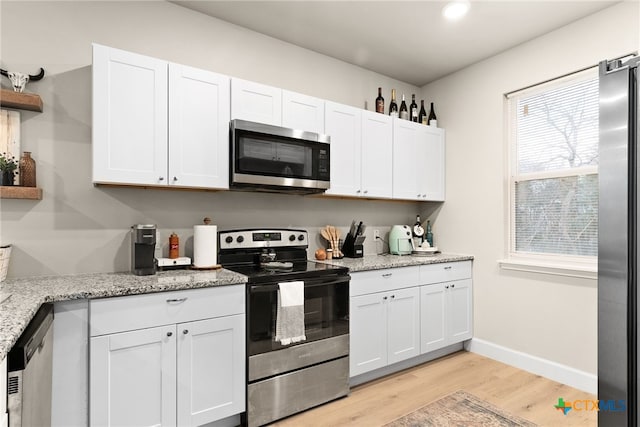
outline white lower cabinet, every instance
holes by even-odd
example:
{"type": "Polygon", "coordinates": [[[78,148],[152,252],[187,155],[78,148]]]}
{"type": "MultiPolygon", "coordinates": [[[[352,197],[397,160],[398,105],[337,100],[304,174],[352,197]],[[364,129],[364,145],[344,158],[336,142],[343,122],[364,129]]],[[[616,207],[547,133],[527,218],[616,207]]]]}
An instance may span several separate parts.
{"type": "Polygon", "coordinates": [[[471,261],[444,263],[351,273],[350,298],[350,378],[403,361],[415,358],[419,364],[421,359],[416,357],[472,338],[472,294],[471,261]]]}
{"type": "Polygon", "coordinates": [[[414,286],[405,288],[400,287],[410,285],[417,279],[417,269],[407,269],[381,270],[374,272],[352,273],[352,295],[350,299],[350,376],[354,376],[367,372],[416,356],[420,354],[420,302],[419,287],[414,286]],[[356,295],[365,289],[369,283],[372,290],[385,286],[392,289],[390,291],[356,295]],[[393,272],[401,273],[393,276],[393,272]]]}
{"type": "Polygon", "coordinates": [[[472,321],[473,317],[472,298],[471,260],[466,262],[435,264],[421,267],[421,281],[428,284],[420,287],[421,325],[421,353],[427,353],[472,338],[472,321]]]}
{"type": "MultiPolygon", "coordinates": [[[[96,324],[107,322],[109,312],[127,327],[127,313],[132,303],[126,299],[135,299],[134,305],[141,305],[140,313],[157,313],[146,318],[158,322],[164,309],[167,324],[90,337],[90,426],[134,425],[141,426],[200,426],[243,412],[245,407],[244,391],[245,383],[245,351],[244,347],[245,317],[243,313],[228,314],[240,310],[239,299],[243,301],[243,286],[237,288],[239,295],[225,293],[217,297],[213,289],[161,294],[113,298],[104,301],[104,307],[96,307],[96,324]],[[215,310],[211,310],[207,319],[177,322],[203,316],[201,305],[207,303],[207,297],[217,299],[220,304],[227,304],[228,308],[218,318],[215,310]]],[[[131,319],[129,325],[140,325],[141,319],[131,319]]]]}
{"type": "Polygon", "coordinates": [[[4,427],[8,426],[7,403],[7,366],[6,359],[2,359],[0,362],[0,427],[4,427]]]}

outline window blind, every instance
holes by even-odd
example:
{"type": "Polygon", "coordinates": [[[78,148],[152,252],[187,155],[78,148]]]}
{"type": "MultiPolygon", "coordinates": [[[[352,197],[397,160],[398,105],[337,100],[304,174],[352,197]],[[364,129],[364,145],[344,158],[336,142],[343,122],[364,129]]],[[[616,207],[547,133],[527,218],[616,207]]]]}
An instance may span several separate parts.
{"type": "Polygon", "coordinates": [[[511,185],[511,212],[512,252],[520,253],[551,254],[597,257],[598,187],[597,167],[598,163],[599,116],[598,79],[594,72],[590,75],[549,85],[511,97],[512,143],[512,153],[516,154],[512,162],[511,185]]]}

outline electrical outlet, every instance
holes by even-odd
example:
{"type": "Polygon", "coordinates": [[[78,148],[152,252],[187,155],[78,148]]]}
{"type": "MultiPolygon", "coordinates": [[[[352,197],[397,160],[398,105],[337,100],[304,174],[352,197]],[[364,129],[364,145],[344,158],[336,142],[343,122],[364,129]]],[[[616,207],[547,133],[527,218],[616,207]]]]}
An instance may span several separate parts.
{"type": "Polygon", "coordinates": [[[373,232],[374,240],[376,240],[380,239],[380,231],[378,229],[374,229],[373,232]]]}

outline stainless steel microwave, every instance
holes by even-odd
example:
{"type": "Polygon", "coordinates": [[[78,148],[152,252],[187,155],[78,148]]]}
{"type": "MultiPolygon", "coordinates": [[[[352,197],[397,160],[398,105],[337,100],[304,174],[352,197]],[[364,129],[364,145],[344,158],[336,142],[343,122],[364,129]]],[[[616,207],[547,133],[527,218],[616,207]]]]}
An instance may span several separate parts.
{"type": "Polygon", "coordinates": [[[330,137],[325,135],[235,119],[230,122],[230,188],[244,190],[279,192],[306,194],[324,192],[330,185],[330,137]]]}

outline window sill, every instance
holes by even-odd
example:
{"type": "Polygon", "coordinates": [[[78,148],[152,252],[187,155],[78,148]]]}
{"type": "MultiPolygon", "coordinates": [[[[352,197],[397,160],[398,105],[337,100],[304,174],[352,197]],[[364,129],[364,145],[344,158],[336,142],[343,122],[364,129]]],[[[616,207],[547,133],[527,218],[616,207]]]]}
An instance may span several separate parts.
{"type": "Polygon", "coordinates": [[[506,270],[530,272],[580,278],[593,280],[597,280],[597,263],[579,263],[565,262],[561,263],[548,260],[525,258],[508,258],[510,259],[497,260],[500,268],[506,270]]]}

